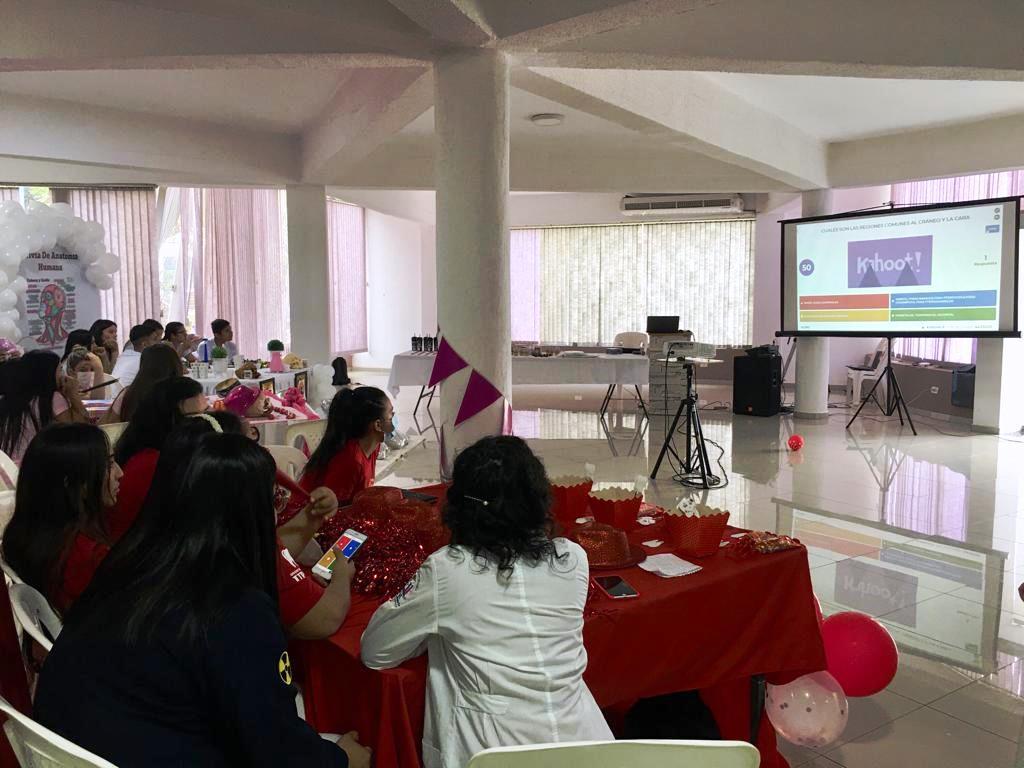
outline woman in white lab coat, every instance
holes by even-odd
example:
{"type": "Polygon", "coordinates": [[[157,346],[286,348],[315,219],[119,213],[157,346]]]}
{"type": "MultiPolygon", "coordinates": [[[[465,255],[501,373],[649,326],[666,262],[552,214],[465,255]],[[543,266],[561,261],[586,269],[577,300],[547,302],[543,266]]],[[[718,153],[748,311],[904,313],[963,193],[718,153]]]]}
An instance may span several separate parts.
{"type": "Polygon", "coordinates": [[[423,755],[425,768],[463,768],[474,754],[489,747],[611,739],[611,732],[582,677],[588,660],[582,639],[584,605],[588,594],[589,570],[586,554],[577,544],[561,538],[553,539],[548,480],[542,465],[522,440],[512,437],[485,438],[461,453],[455,463],[444,518],[452,533],[452,546],[433,553],[406,586],[376,611],[362,638],[362,659],[369,668],[390,668],[427,651],[429,664],[423,755]]]}

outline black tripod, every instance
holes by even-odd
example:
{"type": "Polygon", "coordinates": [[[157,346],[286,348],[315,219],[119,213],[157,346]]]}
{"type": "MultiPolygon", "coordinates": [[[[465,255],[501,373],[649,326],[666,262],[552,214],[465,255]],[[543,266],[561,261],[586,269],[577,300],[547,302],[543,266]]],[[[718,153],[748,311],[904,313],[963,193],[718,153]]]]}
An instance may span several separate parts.
{"type": "Polygon", "coordinates": [[[901,426],[904,422],[904,414],[913,434],[917,434],[906,403],[904,399],[896,376],[892,366],[892,337],[886,337],[887,344],[886,363],[880,375],[867,395],[862,400],[857,410],[846,426],[848,430],[869,400],[874,400],[884,414],[891,417],[894,413],[899,416],[901,426]],[[876,396],[876,390],[884,379],[886,383],[886,403],[884,407],[876,396]]]}
{"type": "Polygon", "coordinates": [[[721,478],[710,473],[710,462],[699,416],[698,399],[694,384],[694,372],[695,364],[689,361],[684,361],[686,373],[686,396],[681,400],[650,477],[655,480],[666,454],[670,452],[681,465],[683,476],[680,481],[686,486],[708,489],[719,486],[722,482],[721,478]],[[686,441],[685,462],[681,459],[674,447],[674,436],[681,420],[685,415],[686,423],[686,441]]]}

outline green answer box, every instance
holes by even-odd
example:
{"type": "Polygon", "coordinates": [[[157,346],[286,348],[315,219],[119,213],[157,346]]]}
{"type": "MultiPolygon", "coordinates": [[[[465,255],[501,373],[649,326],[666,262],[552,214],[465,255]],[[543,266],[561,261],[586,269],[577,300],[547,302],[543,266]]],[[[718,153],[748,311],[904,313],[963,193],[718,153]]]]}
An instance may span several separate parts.
{"type": "Polygon", "coordinates": [[[891,321],[919,322],[924,321],[962,321],[995,320],[997,316],[997,307],[969,307],[965,308],[927,309],[891,309],[891,321]]]}

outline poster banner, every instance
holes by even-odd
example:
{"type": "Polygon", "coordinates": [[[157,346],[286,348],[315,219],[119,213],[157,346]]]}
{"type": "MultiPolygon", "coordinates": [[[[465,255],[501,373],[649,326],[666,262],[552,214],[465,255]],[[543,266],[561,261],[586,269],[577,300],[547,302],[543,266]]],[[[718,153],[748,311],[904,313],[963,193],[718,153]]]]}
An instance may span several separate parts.
{"type": "Polygon", "coordinates": [[[27,282],[27,289],[21,302],[19,327],[22,337],[21,344],[26,349],[50,349],[62,355],[69,331],[79,328],[88,328],[99,317],[101,311],[99,289],[85,278],[85,269],[76,253],[72,253],[58,246],[51,250],[31,253],[21,263],[19,273],[27,282]]]}

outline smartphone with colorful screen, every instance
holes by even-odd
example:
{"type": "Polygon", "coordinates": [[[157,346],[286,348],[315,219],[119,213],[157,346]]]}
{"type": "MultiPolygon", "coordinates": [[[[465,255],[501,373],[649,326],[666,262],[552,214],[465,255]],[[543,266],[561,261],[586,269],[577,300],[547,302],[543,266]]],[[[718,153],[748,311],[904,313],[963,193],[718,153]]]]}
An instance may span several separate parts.
{"type": "Polygon", "coordinates": [[[338,552],[347,560],[351,560],[352,558],[367,539],[367,535],[351,529],[347,529],[327,552],[321,558],[312,569],[313,573],[326,580],[331,579],[338,552]]]}

